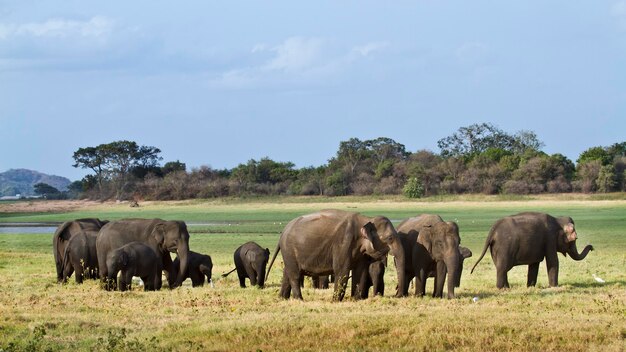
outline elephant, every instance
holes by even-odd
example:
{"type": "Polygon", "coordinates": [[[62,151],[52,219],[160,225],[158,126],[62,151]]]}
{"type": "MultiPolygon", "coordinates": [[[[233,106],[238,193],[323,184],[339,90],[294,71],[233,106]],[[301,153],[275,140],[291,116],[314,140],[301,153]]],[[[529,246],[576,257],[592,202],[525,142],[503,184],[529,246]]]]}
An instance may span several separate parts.
{"type": "Polygon", "coordinates": [[[62,264],[63,270],[63,277],[62,282],[66,282],[74,270],[76,283],[82,283],[84,278],[96,279],[98,276],[98,265],[96,245],[97,232],[87,231],[83,231],[71,237],[67,244],[64,252],[62,264]]]}
{"type": "MultiPolygon", "coordinates": [[[[318,289],[328,289],[331,282],[334,282],[334,275],[330,274],[332,275],[313,276],[311,277],[312,281],[312,287],[318,289]]],[[[301,287],[303,286],[302,284],[301,287]]]]}
{"type": "MultiPolygon", "coordinates": [[[[401,291],[403,295],[408,295],[409,286],[411,281],[415,276],[415,270],[412,257],[414,249],[417,244],[417,239],[419,232],[423,227],[433,225],[437,223],[443,222],[443,220],[440,216],[432,214],[422,214],[403,220],[397,227],[398,235],[402,242],[405,255],[405,262],[403,266],[404,274],[406,278],[404,286],[398,286],[398,291],[401,291]]],[[[398,268],[398,263],[396,262],[396,268],[398,268]]]]}
{"type": "MultiPolygon", "coordinates": [[[[115,289],[115,282],[107,281],[108,275],[106,259],[109,252],[128,243],[137,241],[149,246],[154,250],[161,262],[161,266],[168,276],[175,275],[176,279],[169,287],[174,288],[180,286],[187,270],[189,253],[189,235],[186,225],[183,221],[167,221],[160,219],[125,219],[111,222],[102,227],[98,235],[96,242],[100,278],[105,282],[105,289],[115,289]],[[176,252],[180,262],[178,273],[174,273],[170,252],[176,252]]],[[[156,289],[160,289],[162,284],[161,275],[158,275],[156,289]]]]}
{"type": "MultiPolygon", "coordinates": [[[[292,295],[297,299],[303,299],[299,283],[303,275],[316,276],[335,274],[335,280],[333,300],[340,301],[344,298],[351,269],[354,277],[360,277],[367,261],[366,255],[375,260],[382,259],[390,250],[402,269],[404,265],[404,250],[394,227],[389,219],[381,216],[367,217],[358,213],[332,209],[301,216],[290,221],[283,230],[268,270],[268,274],[279,251],[282,251],[284,266],[280,297],[287,299],[292,295]]],[[[404,285],[404,270],[400,269],[397,274],[400,285],[404,285]]]]}
{"type": "MultiPolygon", "coordinates": [[[[186,280],[187,278],[191,278],[192,283],[192,287],[203,286],[206,278],[207,283],[212,284],[212,270],[213,264],[210,256],[190,251],[189,253],[187,270],[182,281],[186,280]]],[[[180,264],[179,258],[176,258],[173,262],[173,267],[172,274],[168,278],[170,285],[172,285],[176,280],[177,274],[179,270],[180,264]]]]}
{"type": "Polygon", "coordinates": [[[415,271],[416,282],[415,283],[415,295],[425,295],[426,280],[430,274],[434,272],[435,282],[433,297],[443,298],[444,285],[447,277],[447,298],[450,299],[454,298],[454,289],[460,285],[460,280],[462,269],[462,263],[464,259],[459,246],[460,242],[459,229],[457,223],[448,221],[449,222],[440,222],[430,226],[423,227],[419,233],[417,239],[417,244],[413,247],[412,260],[415,271]]]}
{"type": "Polygon", "coordinates": [[[496,221],[490,230],[481,255],[473,267],[472,273],[490,247],[492,259],[496,267],[497,277],[497,287],[501,289],[510,287],[508,280],[508,272],[513,266],[522,265],[528,265],[527,286],[535,286],[540,262],[545,258],[550,288],[558,286],[558,274],[559,268],[558,251],[565,256],[569,254],[571,258],[577,261],[583,260],[589,252],[594,250],[593,245],[587,245],[579,254],[576,245],[577,235],[573,219],[567,216],[555,217],[545,213],[535,212],[525,212],[505,217],[496,221]]]}
{"type": "MultiPolygon", "coordinates": [[[[82,232],[97,234],[101,227],[105,225],[108,221],[95,218],[83,218],[65,222],[60,225],[56,230],[53,236],[53,252],[57,275],[57,282],[64,282],[64,277],[63,258],[68,241],[74,236],[82,232]]],[[[71,276],[73,269],[71,269],[67,277],[71,276]]]]}
{"type": "Polygon", "coordinates": [[[365,299],[369,297],[369,289],[373,287],[373,294],[374,296],[378,295],[383,296],[385,287],[384,280],[384,275],[387,264],[387,257],[384,257],[379,260],[369,260],[365,262],[366,270],[356,270],[361,273],[361,277],[352,277],[351,295],[358,298],[365,299]]]}
{"type": "Polygon", "coordinates": [[[141,278],[144,284],[144,291],[151,291],[157,290],[161,280],[162,264],[158,254],[154,251],[152,247],[141,242],[131,242],[118,248],[109,251],[106,257],[107,277],[107,281],[115,281],[121,270],[121,275],[119,279],[119,291],[131,290],[132,277],[136,276],[141,278]]]}
{"type": "Polygon", "coordinates": [[[252,286],[258,285],[260,288],[264,288],[265,284],[265,278],[266,268],[270,254],[268,247],[264,249],[255,242],[247,242],[236,249],[234,253],[234,257],[235,269],[221,276],[225,277],[236,270],[241,288],[246,288],[245,279],[248,277],[252,286]]]}

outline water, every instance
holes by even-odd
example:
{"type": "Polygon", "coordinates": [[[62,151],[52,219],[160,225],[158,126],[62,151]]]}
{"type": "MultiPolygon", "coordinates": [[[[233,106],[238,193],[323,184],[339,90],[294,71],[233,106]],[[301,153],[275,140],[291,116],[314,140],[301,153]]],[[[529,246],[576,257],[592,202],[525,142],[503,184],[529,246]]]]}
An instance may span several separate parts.
{"type": "MultiPolygon", "coordinates": [[[[39,223],[0,223],[0,234],[53,234],[56,230],[59,224],[39,223]]],[[[225,225],[225,223],[188,223],[187,225],[188,227],[199,226],[216,226],[225,225]]]]}
{"type": "Polygon", "coordinates": [[[0,225],[0,234],[18,234],[22,233],[39,234],[52,234],[57,230],[58,225],[43,224],[27,223],[4,223],[0,225]]]}

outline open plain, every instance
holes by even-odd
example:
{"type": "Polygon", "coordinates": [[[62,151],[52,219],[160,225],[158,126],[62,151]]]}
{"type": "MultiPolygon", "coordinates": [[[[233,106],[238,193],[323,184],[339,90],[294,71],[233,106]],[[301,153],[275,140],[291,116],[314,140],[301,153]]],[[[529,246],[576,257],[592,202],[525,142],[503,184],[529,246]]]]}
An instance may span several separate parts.
{"type": "MultiPolygon", "coordinates": [[[[189,279],[180,289],[143,292],[136,285],[131,292],[105,292],[95,280],[77,286],[71,278],[67,285],[56,284],[52,250],[52,234],[0,234],[0,350],[12,351],[31,350],[127,351],[142,350],[243,350],[303,350],[520,351],[620,351],[626,350],[626,198],[623,193],[607,197],[573,195],[511,198],[474,196],[409,201],[400,197],[332,198],[301,197],[201,200],[172,202],[140,202],[140,207],[132,208],[126,203],[73,202],[16,202],[0,204],[0,222],[56,222],[85,217],[113,220],[128,217],[186,220],[191,235],[190,250],[212,255],[215,287],[192,288],[189,279]],[[314,290],[307,281],[303,290],[304,302],[278,298],[282,264],[279,256],[271,271],[266,289],[240,288],[235,274],[223,279],[220,274],[233,268],[232,251],[244,242],[252,240],[274,252],[280,232],[286,223],[297,216],[325,208],[335,208],[388,217],[397,225],[402,219],[424,213],[435,213],[458,223],[463,245],[469,247],[475,255],[466,261],[461,285],[454,300],[409,297],[393,298],[396,277],[392,259],[387,269],[385,297],[331,303],[332,290],[314,290]],[[540,267],[537,287],[526,288],[526,266],[516,267],[508,274],[512,289],[498,290],[495,286],[495,268],[488,254],[470,276],[469,270],[479,256],[490,227],[498,218],[523,211],[541,211],[556,215],[569,215],[576,221],[579,249],[590,242],[596,248],[580,263],[560,255],[559,287],[548,288],[545,261],[540,267]],[[596,282],[594,275],[603,279],[604,283],[596,282]]],[[[432,293],[432,281],[426,288],[432,293]]]]}

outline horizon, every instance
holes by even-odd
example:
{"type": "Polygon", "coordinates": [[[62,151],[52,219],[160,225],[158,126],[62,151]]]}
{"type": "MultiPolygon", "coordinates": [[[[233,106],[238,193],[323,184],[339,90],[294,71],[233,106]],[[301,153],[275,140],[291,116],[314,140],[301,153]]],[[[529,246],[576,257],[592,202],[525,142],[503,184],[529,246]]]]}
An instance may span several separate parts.
{"type": "Polygon", "coordinates": [[[584,150],[597,146],[605,147],[625,140],[626,118],[626,0],[581,3],[536,1],[500,4],[486,1],[467,3],[431,2],[400,2],[391,6],[370,2],[300,4],[282,1],[258,4],[189,2],[173,5],[143,1],[130,3],[115,1],[94,4],[75,1],[53,1],[34,4],[30,1],[5,1],[0,12],[0,135],[0,170],[25,168],[78,181],[90,171],[72,167],[75,150],[124,139],[161,149],[162,163],[179,160],[190,169],[206,165],[216,169],[231,169],[249,160],[267,157],[275,161],[295,163],[296,168],[325,165],[335,154],[342,140],[388,137],[406,146],[407,151],[429,150],[438,154],[437,141],[470,124],[487,122],[510,134],[523,130],[535,131],[547,154],[561,153],[574,162],[584,150]]]}

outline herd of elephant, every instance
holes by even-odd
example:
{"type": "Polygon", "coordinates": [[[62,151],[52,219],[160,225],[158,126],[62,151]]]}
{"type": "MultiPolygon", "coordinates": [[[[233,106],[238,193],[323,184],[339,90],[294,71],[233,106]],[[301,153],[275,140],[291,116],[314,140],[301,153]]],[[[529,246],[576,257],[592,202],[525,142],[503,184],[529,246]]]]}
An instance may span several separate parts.
{"type": "MultiPolygon", "coordinates": [[[[455,222],[445,221],[438,215],[424,214],[406,219],[396,227],[384,216],[368,217],[358,213],[339,210],[324,210],[296,218],[287,224],[282,232],[268,268],[270,251],[253,242],[244,243],[234,253],[235,269],[221,276],[237,271],[241,288],[245,286],[245,279],[249,278],[251,284],[263,288],[278,253],[282,253],[284,265],[280,296],[286,299],[292,297],[302,299],[301,289],[305,276],[312,276],[314,288],[328,288],[330,281],[334,282],[333,300],[342,301],[346,292],[348,279],[352,277],[351,292],[353,298],[367,298],[371,287],[374,295],[383,295],[385,288],[384,277],[388,254],[393,255],[397,274],[396,297],[408,296],[410,282],[415,278],[415,295],[424,296],[427,277],[434,277],[434,297],[442,297],[447,282],[447,298],[454,298],[454,289],[460,285],[464,259],[473,255],[470,250],[460,245],[459,227],[455,222]]],[[[211,283],[212,262],[210,256],[190,251],[188,231],[185,222],[156,219],[126,219],[109,222],[91,218],[64,222],[53,235],[53,246],[58,282],[65,282],[75,271],[75,279],[80,284],[85,277],[100,278],[106,290],[130,290],[133,276],[141,277],[145,290],[159,290],[162,285],[162,273],[166,273],[169,288],[178,287],[189,277],[194,287],[203,285],[205,281],[211,283]],[[172,261],[169,253],[177,253],[177,258],[172,261]]],[[[498,288],[509,288],[507,272],[515,265],[528,265],[527,286],[536,285],[539,264],[545,257],[550,286],[558,286],[558,252],[580,261],[594,248],[588,244],[580,254],[576,246],[577,236],[573,220],[569,217],[554,217],[544,213],[526,212],[499,219],[491,228],[481,254],[472,271],[489,249],[496,268],[498,288]]]]}

